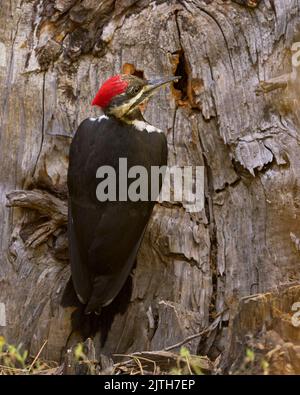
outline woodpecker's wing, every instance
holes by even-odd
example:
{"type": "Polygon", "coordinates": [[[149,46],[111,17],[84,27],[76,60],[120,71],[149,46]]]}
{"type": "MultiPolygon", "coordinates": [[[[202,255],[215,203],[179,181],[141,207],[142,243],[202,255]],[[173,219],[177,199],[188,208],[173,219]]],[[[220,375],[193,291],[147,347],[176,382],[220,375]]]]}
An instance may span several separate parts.
{"type": "Polygon", "coordinates": [[[146,227],[145,227],[137,243],[136,243],[129,256],[123,263],[123,267],[120,268],[118,275],[112,273],[109,275],[95,275],[93,283],[93,291],[85,311],[88,313],[92,311],[96,311],[100,312],[101,306],[105,306],[110,304],[118,294],[121,290],[126,280],[130,274],[132,268],[135,262],[137,254],[145,232],[146,227]]]}
{"type": "Polygon", "coordinates": [[[116,172],[116,181],[119,177],[119,158],[127,158],[128,170],[133,166],[144,166],[151,175],[151,166],[162,166],[167,164],[167,148],[166,139],[163,133],[139,131],[132,126],[123,124],[116,120],[104,118],[99,120],[85,120],[78,128],[70,147],[70,159],[68,175],[69,199],[69,237],[72,277],[75,290],[82,303],[87,304],[87,311],[96,311],[103,306],[109,304],[114,299],[121,289],[127,278],[133,265],[155,202],[151,201],[117,201],[98,202],[96,195],[97,186],[101,180],[96,178],[97,169],[102,166],[111,166],[116,172]]]}
{"type": "Polygon", "coordinates": [[[73,283],[76,294],[81,303],[86,304],[91,293],[91,283],[88,271],[88,267],[82,262],[84,262],[80,255],[80,252],[78,243],[73,222],[71,206],[71,199],[69,199],[68,216],[68,227],[69,249],[70,258],[72,277],[73,283]]]}

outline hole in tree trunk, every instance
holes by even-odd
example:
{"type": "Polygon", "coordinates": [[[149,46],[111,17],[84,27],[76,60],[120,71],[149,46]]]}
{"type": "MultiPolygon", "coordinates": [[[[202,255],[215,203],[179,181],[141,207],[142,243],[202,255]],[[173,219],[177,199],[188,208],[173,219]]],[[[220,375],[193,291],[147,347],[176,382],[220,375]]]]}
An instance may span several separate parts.
{"type": "Polygon", "coordinates": [[[173,83],[173,86],[176,91],[180,92],[180,97],[178,98],[182,101],[187,101],[188,99],[188,80],[189,82],[188,74],[187,69],[188,71],[188,65],[187,65],[184,53],[181,49],[180,51],[176,51],[173,55],[177,56],[176,57],[175,61],[177,64],[177,66],[174,73],[175,76],[180,76],[182,77],[178,81],[173,83]]]}
{"type": "Polygon", "coordinates": [[[144,72],[135,68],[134,64],[128,63],[124,63],[122,67],[122,71],[124,74],[128,74],[133,75],[139,78],[144,79],[144,72]]]}

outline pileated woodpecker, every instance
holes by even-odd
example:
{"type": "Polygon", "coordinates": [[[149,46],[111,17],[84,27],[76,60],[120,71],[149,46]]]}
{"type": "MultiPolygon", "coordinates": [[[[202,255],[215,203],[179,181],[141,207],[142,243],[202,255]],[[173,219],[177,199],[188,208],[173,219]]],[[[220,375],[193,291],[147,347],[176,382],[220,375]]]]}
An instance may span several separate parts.
{"type": "MultiPolygon", "coordinates": [[[[90,118],[83,121],[78,128],[70,146],[68,178],[69,200],[69,211],[68,230],[72,279],[74,288],[79,301],[84,305],[86,314],[93,312],[99,314],[102,307],[110,304],[120,291],[131,271],[155,202],[150,200],[142,201],[121,200],[100,202],[95,193],[100,180],[96,178],[97,169],[103,166],[111,166],[115,171],[118,179],[120,158],[126,158],[128,167],[143,166],[150,174],[152,166],[163,166],[167,164],[167,144],[165,135],[159,130],[145,121],[140,110],[141,104],[153,94],[158,88],[179,78],[175,77],[151,81],[147,81],[132,75],[117,75],[107,80],[100,88],[91,104],[101,107],[105,114],[97,118],[90,118]]],[[[120,186],[117,182],[117,191],[120,186]]]]}

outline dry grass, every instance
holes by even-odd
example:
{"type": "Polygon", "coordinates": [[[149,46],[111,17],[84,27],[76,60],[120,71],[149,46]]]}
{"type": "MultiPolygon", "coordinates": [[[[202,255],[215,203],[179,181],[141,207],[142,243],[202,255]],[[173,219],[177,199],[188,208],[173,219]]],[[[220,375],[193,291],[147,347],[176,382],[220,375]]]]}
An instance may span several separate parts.
{"type": "Polygon", "coordinates": [[[100,362],[95,360],[93,344],[90,339],[83,343],[79,343],[71,349],[68,355],[68,359],[61,365],[55,362],[45,361],[41,356],[48,341],[45,341],[38,352],[35,356],[29,356],[26,350],[24,352],[21,346],[14,346],[7,343],[3,337],[0,337],[0,375],[47,375],[80,374],[96,375],[103,374],[116,374],[139,375],[149,374],[153,375],[166,374],[210,374],[214,369],[214,365],[208,358],[194,355],[191,355],[187,348],[182,347],[179,353],[172,352],[164,350],[139,352],[126,355],[120,354],[114,356],[119,362],[114,363],[111,360],[111,366],[103,370],[100,362]],[[68,371],[64,370],[67,365],[68,371]]]}
{"type": "Polygon", "coordinates": [[[51,362],[43,360],[40,356],[44,348],[47,343],[47,341],[44,342],[39,351],[34,357],[29,356],[27,351],[22,350],[22,345],[14,346],[7,343],[3,337],[0,337],[0,375],[42,375],[58,374],[59,368],[57,362],[51,362]]]}

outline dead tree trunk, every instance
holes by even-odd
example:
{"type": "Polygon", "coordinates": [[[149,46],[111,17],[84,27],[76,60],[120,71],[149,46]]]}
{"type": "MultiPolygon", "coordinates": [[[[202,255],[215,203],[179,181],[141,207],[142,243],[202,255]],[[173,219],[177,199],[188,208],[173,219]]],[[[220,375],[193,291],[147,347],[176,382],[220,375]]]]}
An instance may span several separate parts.
{"type": "MultiPolygon", "coordinates": [[[[66,175],[70,140],[80,121],[91,115],[90,101],[102,80],[124,69],[146,77],[180,75],[184,78],[172,89],[167,89],[149,103],[145,116],[149,122],[165,131],[168,139],[170,165],[204,165],[206,170],[206,199],[204,212],[191,214],[181,205],[165,202],[156,206],[145,237],[132,278],[132,294],[121,312],[111,319],[107,311],[107,328],[95,341],[96,353],[106,355],[165,349],[191,335],[204,331],[202,335],[186,343],[192,353],[206,354],[213,360],[221,355],[221,369],[228,370],[236,357],[243,354],[247,331],[258,332],[266,325],[266,311],[258,309],[259,325],[254,325],[256,309],[249,318],[244,298],[299,283],[300,188],[299,109],[295,106],[296,88],[286,75],[292,72],[291,49],[293,42],[299,41],[300,0],[262,0],[258,7],[253,9],[228,1],[187,0],[171,1],[17,0],[2,2],[0,14],[0,125],[1,129],[0,206],[0,333],[13,343],[22,343],[34,355],[46,339],[44,358],[59,360],[66,347],[78,340],[70,334],[70,309],[63,309],[59,303],[69,274],[66,233],[66,175]],[[272,79],[284,75],[283,82],[272,84],[272,79]],[[237,325],[237,317],[247,319],[237,325]]],[[[299,292],[287,292],[289,296],[281,307],[284,314],[289,314],[291,305],[300,297],[299,292]]],[[[284,341],[300,342],[299,334],[281,330],[280,335],[284,341]]],[[[275,330],[271,318],[267,329],[275,330]]]]}

